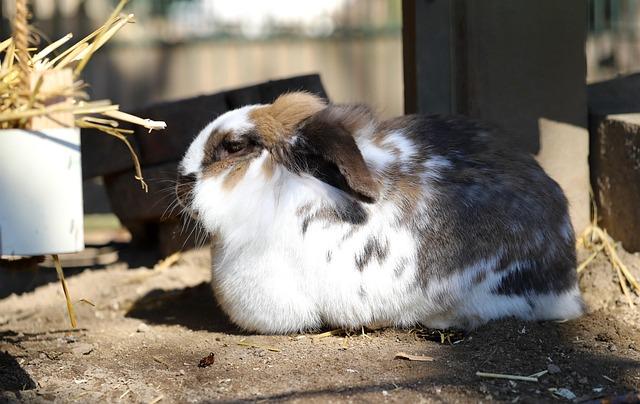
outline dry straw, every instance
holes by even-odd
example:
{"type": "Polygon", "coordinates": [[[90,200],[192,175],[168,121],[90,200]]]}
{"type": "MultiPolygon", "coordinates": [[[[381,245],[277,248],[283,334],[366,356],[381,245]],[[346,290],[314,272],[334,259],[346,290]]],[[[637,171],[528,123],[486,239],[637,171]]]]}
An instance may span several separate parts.
{"type": "Polygon", "coordinates": [[[594,200],[593,193],[591,190],[591,198],[593,214],[592,222],[581,234],[577,240],[577,247],[581,246],[592,252],[577,268],[578,273],[581,273],[596,257],[603,250],[617,275],[621,290],[627,301],[630,308],[634,306],[630,291],[629,290],[629,285],[636,293],[640,293],[640,285],[623,261],[619,257],[616,244],[612,237],[604,230],[597,225],[597,219],[598,215],[597,206],[594,200]]]}

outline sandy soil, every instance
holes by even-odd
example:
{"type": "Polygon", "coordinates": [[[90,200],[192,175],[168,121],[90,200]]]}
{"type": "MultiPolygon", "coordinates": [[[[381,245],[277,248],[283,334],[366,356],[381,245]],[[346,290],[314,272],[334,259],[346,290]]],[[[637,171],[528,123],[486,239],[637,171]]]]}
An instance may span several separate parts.
{"type": "MultiPolygon", "coordinates": [[[[581,401],[633,392],[640,384],[640,298],[634,296],[636,307],[629,308],[619,290],[615,274],[603,257],[596,259],[583,273],[581,283],[592,312],[578,320],[564,323],[529,323],[509,321],[495,322],[466,335],[446,334],[442,344],[440,332],[389,329],[319,337],[311,335],[273,336],[246,335],[232,326],[217,308],[207,283],[209,276],[209,251],[200,250],[183,254],[178,263],[167,269],[152,269],[154,258],[147,256],[147,263],[132,259],[102,268],[70,271],[69,286],[75,300],[86,299],[96,305],[75,302],[80,329],[69,331],[66,309],[59,284],[46,282],[56,278],[49,269],[27,274],[3,273],[0,279],[30,278],[23,294],[0,298],[0,402],[201,402],[220,401],[229,402],[281,400],[299,402],[385,401],[394,402],[539,402],[571,399],[581,401]],[[476,376],[477,371],[528,376],[546,370],[537,382],[493,379],[476,376]],[[393,358],[397,352],[433,357],[433,361],[411,361],[393,358]],[[199,362],[212,352],[215,360],[209,367],[198,367],[199,362]]],[[[640,257],[624,253],[623,259],[640,278],[640,257]]]]}

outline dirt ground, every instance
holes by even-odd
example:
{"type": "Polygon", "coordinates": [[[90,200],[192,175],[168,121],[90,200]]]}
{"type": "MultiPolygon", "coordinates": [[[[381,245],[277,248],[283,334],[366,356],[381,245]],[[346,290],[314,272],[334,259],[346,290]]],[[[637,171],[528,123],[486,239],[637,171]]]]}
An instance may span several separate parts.
{"type": "MultiPolygon", "coordinates": [[[[492,323],[466,335],[410,330],[366,330],[364,334],[265,336],[245,334],[233,327],[216,307],[208,284],[210,259],[207,249],[184,253],[176,264],[167,269],[153,269],[155,257],[131,258],[108,266],[69,271],[68,281],[78,315],[79,329],[70,331],[62,291],[51,268],[17,273],[6,271],[0,275],[0,291],[17,279],[27,279],[20,295],[4,293],[0,299],[0,402],[218,402],[270,401],[319,402],[540,402],[562,400],[584,401],[635,392],[640,383],[640,297],[634,296],[636,306],[630,309],[620,292],[616,275],[602,255],[583,272],[581,282],[591,312],[579,320],[562,323],[528,323],[510,320],[492,323]],[[536,381],[513,381],[476,376],[477,371],[527,376],[546,370],[536,381]],[[433,361],[411,361],[393,358],[398,352],[431,357],[433,361]],[[206,367],[198,367],[200,361],[213,352],[213,363],[206,367]]],[[[623,254],[623,259],[640,279],[640,255],[623,254]]]]}

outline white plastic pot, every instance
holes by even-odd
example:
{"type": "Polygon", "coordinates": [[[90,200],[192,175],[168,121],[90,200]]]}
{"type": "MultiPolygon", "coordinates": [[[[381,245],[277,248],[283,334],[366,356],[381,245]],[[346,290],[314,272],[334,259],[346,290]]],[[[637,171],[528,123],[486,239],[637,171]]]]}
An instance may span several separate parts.
{"type": "Polygon", "coordinates": [[[84,247],[81,164],[80,145],[80,130],[75,128],[62,128],[34,131],[12,129],[0,130],[0,254],[25,256],[67,253],[81,251],[84,247]]]}

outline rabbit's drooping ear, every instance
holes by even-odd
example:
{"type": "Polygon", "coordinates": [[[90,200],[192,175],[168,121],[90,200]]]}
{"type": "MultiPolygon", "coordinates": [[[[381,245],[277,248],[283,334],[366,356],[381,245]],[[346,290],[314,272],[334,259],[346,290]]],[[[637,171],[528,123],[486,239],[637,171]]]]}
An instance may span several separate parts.
{"type": "Polygon", "coordinates": [[[374,202],[378,196],[378,185],[374,180],[352,135],[344,124],[332,115],[330,106],[307,119],[300,128],[297,137],[292,146],[291,153],[298,170],[302,170],[331,185],[342,190],[355,197],[366,202],[374,202]]]}

